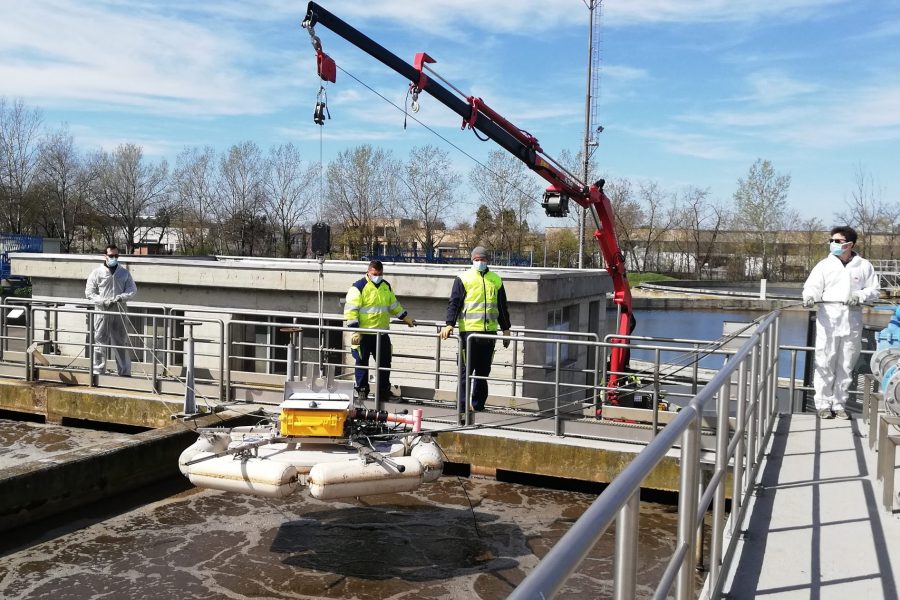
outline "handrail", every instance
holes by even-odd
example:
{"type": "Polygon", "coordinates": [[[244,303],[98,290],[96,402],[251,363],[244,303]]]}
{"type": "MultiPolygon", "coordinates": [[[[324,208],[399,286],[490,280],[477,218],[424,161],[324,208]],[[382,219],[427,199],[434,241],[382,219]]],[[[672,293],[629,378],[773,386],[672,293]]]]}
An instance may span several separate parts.
{"type": "MultiPolygon", "coordinates": [[[[680,442],[682,459],[679,504],[678,549],[686,546],[684,553],[677,553],[672,562],[677,564],[677,599],[693,598],[694,554],[692,550],[697,526],[696,513],[699,470],[698,460],[700,419],[707,404],[718,395],[721,399],[720,417],[729,400],[720,390],[729,390],[734,373],[745,366],[746,360],[751,359],[751,385],[757,390],[761,373],[768,385],[773,371],[777,377],[777,355],[773,369],[771,348],[764,345],[774,337],[774,346],[777,350],[777,323],[781,311],[775,311],[767,316],[723,368],[634,459],[613,481],[509,597],[513,600],[552,598],[562,587],[568,578],[578,567],[612,522],[640,489],[641,484],[668,452],[680,442]],[[766,354],[762,369],[758,363],[764,349],[766,354]]],[[[767,396],[775,389],[766,384],[761,392],[764,402],[751,398],[750,433],[746,442],[754,449],[758,440],[752,426],[759,422],[761,434],[770,435],[774,419],[760,411],[759,406],[774,410],[775,403],[767,396]]],[[[716,478],[716,511],[721,509],[720,498],[724,501],[724,475],[716,478]]],[[[757,452],[750,452],[747,457],[749,472],[748,482],[752,481],[758,461],[757,452]]],[[[746,406],[738,405],[739,418],[734,436],[743,440],[745,433],[742,415],[746,406]]],[[[722,441],[720,437],[716,472],[724,471],[730,458],[721,456],[722,441]]],[[[617,529],[617,573],[619,560],[628,553],[619,554],[618,536],[633,536],[637,531],[617,529]]],[[[634,590],[617,588],[617,597],[633,597],[634,590]]],[[[743,498],[749,493],[750,486],[737,479],[743,498]]],[[[656,592],[663,597],[668,593],[668,587],[660,585],[656,592]]],[[[729,429],[720,427],[717,436],[729,436],[729,429]]],[[[743,444],[739,443],[735,450],[739,453],[743,444]]],[[[717,565],[718,574],[726,570],[717,565]]],[[[765,445],[760,444],[759,453],[765,445]]]]}

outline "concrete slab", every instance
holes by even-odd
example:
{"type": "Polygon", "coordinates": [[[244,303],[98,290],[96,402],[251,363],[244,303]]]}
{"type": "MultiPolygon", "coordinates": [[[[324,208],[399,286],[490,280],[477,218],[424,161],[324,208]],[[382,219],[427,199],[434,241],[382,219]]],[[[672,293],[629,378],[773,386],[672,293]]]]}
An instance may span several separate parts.
{"type": "Polygon", "coordinates": [[[780,416],[761,472],[759,493],[751,499],[734,559],[723,590],[727,598],[896,598],[900,576],[900,511],[889,515],[880,508],[881,483],[875,480],[875,454],[868,451],[861,421],[820,420],[810,413],[780,416]]]}

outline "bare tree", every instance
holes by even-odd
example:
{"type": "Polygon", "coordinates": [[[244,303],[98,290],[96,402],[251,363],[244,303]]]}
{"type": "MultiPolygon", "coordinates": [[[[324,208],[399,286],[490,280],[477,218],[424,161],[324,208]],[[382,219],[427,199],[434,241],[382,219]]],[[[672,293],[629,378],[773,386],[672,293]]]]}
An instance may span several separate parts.
{"type": "Polygon", "coordinates": [[[625,254],[629,269],[640,270],[646,270],[646,266],[639,261],[635,237],[639,234],[638,230],[643,219],[643,214],[640,204],[634,197],[632,185],[629,179],[607,179],[604,190],[610,201],[613,210],[620,250],[625,254]]]}
{"type": "Polygon", "coordinates": [[[818,261],[824,257],[827,249],[827,245],[825,241],[827,233],[826,227],[822,220],[817,217],[797,220],[797,226],[799,258],[801,264],[806,272],[810,271],[818,261]]]}
{"type": "Polygon", "coordinates": [[[900,203],[894,202],[883,204],[882,210],[883,216],[884,248],[881,258],[894,260],[900,257],[900,252],[898,252],[898,240],[900,240],[900,203]]]}
{"type": "Polygon", "coordinates": [[[257,251],[270,245],[265,228],[265,188],[264,181],[266,166],[259,147],[254,142],[246,141],[232,147],[220,157],[218,192],[218,201],[216,210],[217,224],[221,229],[221,243],[225,251],[232,254],[253,256],[257,251]]]}
{"type": "MultiPolygon", "coordinates": [[[[883,191],[874,178],[861,164],[857,164],[854,173],[854,187],[849,199],[845,199],[847,210],[837,214],[837,218],[842,224],[846,224],[855,228],[859,234],[859,240],[855,246],[860,252],[865,253],[865,249],[870,237],[881,228],[889,228],[888,217],[882,199],[883,191]]],[[[870,255],[869,258],[878,258],[870,255]]]]}
{"type": "Polygon", "coordinates": [[[655,269],[659,268],[659,258],[662,251],[662,241],[667,232],[671,230],[675,223],[675,212],[672,197],[665,194],[654,180],[640,183],[638,190],[642,219],[639,234],[634,241],[641,248],[642,254],[639,258],[641,265],[653,264],[655,269]]]}
{"type": "Polygon", "coordinates": [[[291,143],[271,147],[269,157],[269,172],[266,180],[267,194],[267,207],[280,236],[279,255],[290,258],[294,237],[311,210],[314,193],[314,183],[317,176],[317,166],[305,165],[297,148],[291,143]]]}
{"type": "MultiPolygon", "coordinates": [[[[581,259],[576,266],[580,268],[587,264],[597,268],[603,268],[602,259],[593,238],[595,225],[589,210],[574,203],[570,207],[568,218],[575,230],[577,239],[582,232],[585,237],[580,241],[579,249],[582,253],[581,259]],[[592,257],[597,257],[595,261],[592,257]]],[[[581,180],[585,175],[584,147],[574,153],[566,148],[557,156],[557,162],[576,179],[581,180]]],[[[583,183],[588,186],[595,183],[593,175],[598,172],[594,154],[591,152],[588,157],[587,178],[583,183]]],[[[615,192],[607,181],[606,193],[608,198],[610,191],[615,192]]],[[[617,232],[618,237],[629,238],[629,233],[617,232]]],[[[617,224],[618,231],[618,219],[615,219],[617,224]]]]}
{"type": "Polygon", "coordinates": [[[377,236],[377,220],[383,218],[391,191],[394,187],[398,167],[390,152],[367,145],[362,145],[342,152],[328,165],[326,199],[336,212],[344,231],[345,241],[350,247],[351,257],[371,252],[377,236]]]}
{"type": "Polygon", "coordinates": [[[493,218],[494,230],[489,242],[493,249],[521,253],[530,228],[528,219],[540,196],[540,190],[527,167],[513,156],[501,150],[492,150],[485,165],[476,167],[470,174],[470,180],[480,199],[480,203],[489,209],[493,218]]]}
{"type": "Polygon", "coordinates": [[[442,240],[445,222],[452,212],[461,178],[452,168],[449,155],[446,151],[430,145],[413,148],[403,169],[401,180],[405,188],[402,198],[402,208],[406,217],[422,224],[413,228],[413,235],[423,248],[427,257],[431,257],[437,244],[442,240]]]}
{"type": "Polygon", "coordinates": [[[172,186],[175,197],[175,213],[179,224],[178,231],[179,242],[182,252],[189,255],[206,254],[213,252],[215,245],[209,238],[213,207],[218,196],[217,184],[218,178],[216,153],[211,146],[201,148],[186,148],[178,155],[172,181],[172,186]]]}
{"type": "Polygon", "coordinates": [[[778,229],[783,222],[791,180],[791,175],[776,173],[770,161],[758,158],[750,168],[746,179],[740,177],[737,183],[738,187],[734,194],[735,208],[735,225],[747,232],[748,239],[753,243],[748,245],[747,252],[761,256],[761,277],[768,278],[769,274],[771,257],[778,229]]]}
{"type": "Polygon", "coordinates": [[[710,190],[689,186],[676,195],[677,209],[677,226],[681,233],[677,243],[681,251],[689,255],[694,269],[695,279],[702,279],[703,269],[712,267],[712,259],[718,238],[727,216],[725,208],[718,204],[709,200],[710,190]]]}
{"type": "MultiPolygon", "coordinates": [[[[168,204],[168,166],[164,160],[157,164],[149,164],[144,160],[142,147],[134,144],[122,144],[111,154],[102,151],[97,158],[97,170],[93,197],[95,210],[108,218],[113,227],[124,236],[124,244],[128,253],[133,252],[135,245],[144,242],[149,231],[145,223],[168,204]]],[[[117,241],[117,231],[107,231],[108,242],[117,241]]]]}
{"type": "Polygon", "coordinates": [[[37,171],[37,165],[39,154],[39,132],[42,121],[42,113],[37,109],[28,109],[21,98],[8,103],[5,98],[0,98],[0,189],[3,193],[1,197],[0,214],[4,228],[13,233],[24,233],[29,225],[29,217],[34,208],[33,203],[27,202],[27,196],[37,171]]]}
{"type": "Polygon", "coordinates": [[[68,253],[72,251],[76,233],[76,228],[89,201],[89,196],[94,174],[87,160],[76,149],[73,137],[65,127],[48,135],[41,145],[38,163],[38,178],[46,200],[43,206],[48,224],[47,233],[60,239],[62,251],[68,253]]]}

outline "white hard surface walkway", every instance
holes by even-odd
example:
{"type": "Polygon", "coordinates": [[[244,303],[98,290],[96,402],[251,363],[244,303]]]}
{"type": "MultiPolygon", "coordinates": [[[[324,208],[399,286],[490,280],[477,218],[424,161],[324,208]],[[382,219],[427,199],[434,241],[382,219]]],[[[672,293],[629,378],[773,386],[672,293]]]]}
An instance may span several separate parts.
{"type": "Polygon", "coordinates": [[[900,586],[900,510],[890,514],[881,508],[881,484],[875,477],[875,453],[868,449],[863,422],[855,415],[852,421],[818,419],[812,414],[790,414],[779,417],[761,472],[757,494],[750,501],[741,537],[724,590],[727,598],[825,598],[858,600],[883,598],[897,599],[900,586]]]}

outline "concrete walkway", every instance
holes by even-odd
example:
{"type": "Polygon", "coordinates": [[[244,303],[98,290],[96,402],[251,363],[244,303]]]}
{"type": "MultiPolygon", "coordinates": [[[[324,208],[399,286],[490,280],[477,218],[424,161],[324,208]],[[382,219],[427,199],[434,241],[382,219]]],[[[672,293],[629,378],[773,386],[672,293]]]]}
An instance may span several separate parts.
{"type": "Polygon", "coordinates": [[[748,509],[743,538],[739,543],[724,590],[727,598],[826,598],[860,600],[872,598],[897,599],[900,582],[900,511],[889,514],[880,507],[881,485],[875,478],[875,453],[868,450],[862,420],[820,420],[810,413],[780,416],[761,475],[759,490],[748,509]]]}

